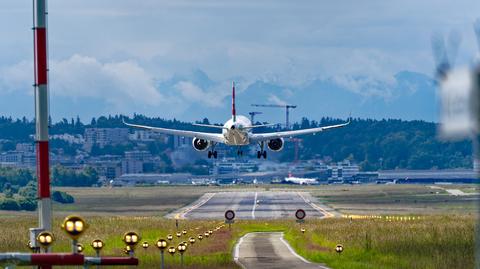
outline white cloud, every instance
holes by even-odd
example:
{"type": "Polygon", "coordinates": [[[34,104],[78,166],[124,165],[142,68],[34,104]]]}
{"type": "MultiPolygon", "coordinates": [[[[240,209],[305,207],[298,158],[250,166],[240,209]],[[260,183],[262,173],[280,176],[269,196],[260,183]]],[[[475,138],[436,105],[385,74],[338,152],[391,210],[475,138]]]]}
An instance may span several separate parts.
{"type": "Polygon", "coordinates": [[[145,70],[134,61],[111,62],[103,63],[92,57],[78,55],[74,55],[68,59],[60,61],[52,61],[50,72],[52,94],[60,96],[66,96],[73,99],[81,97],[88,97],[105,100],[108,103],[120,107],[127,107],[130,103],[144,105],[157,105],[164,101],[163,97],[156,89],[154,83],[154,77],[145,70]]]}
{"type": "Polygon", "coordinates": [[[231,93],[225,89],[229,88],[224,86],[228,83],[224,82],[219,84],[213,87],[207,89],[203,89],[191,82],[187,81],[181,81],[174,85],[174,88],[180,93],[184,100],[190,103],[200,104],[200,106],[215,107],[222,107],[226,104],[223,103],[224,98],[231,93]]]}

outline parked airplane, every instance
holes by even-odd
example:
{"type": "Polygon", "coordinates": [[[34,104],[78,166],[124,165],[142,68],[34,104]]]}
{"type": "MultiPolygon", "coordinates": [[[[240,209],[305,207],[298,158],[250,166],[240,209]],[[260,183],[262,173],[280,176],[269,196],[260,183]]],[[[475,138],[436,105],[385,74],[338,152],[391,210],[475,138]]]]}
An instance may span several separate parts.
{"type": "Polygon", "coordinates": [[[308,134],[313,134],[330,129],[339,128],[348,125],[350,121],[340,124],[328,126],[298,130],[274,132],[268,133],[253,133],[252,130],[260,127],[271,126],[270,124],[262,125],[253,125],[251,121],[246,117],[241,115],[236,116],[235,101],[235,83],[232,84],[232,118],[227,121],[223,126],[199,124],[193,124],[197,126],[213,128],[222,130],[221,133],[200,132],[156,127],[133,124],[124,122],[127,126],[155,131],[160,133],[193,138],[192,143],[195,150],[200,151],[205,151],[209,149],[208,154],[208,158],[217,158],[217,151],[215,151],[215,146],[220,143],[232,146],[238,146],[237,155],[243,155],[241,147],[253,143],[257,143],[260,149],[257,153],[257,158],[262,158],[266,159],[267,155],[265,148],[265,144],[271,150],[276,152],[282,150],[284,145],[284,138],[308,134]]]}

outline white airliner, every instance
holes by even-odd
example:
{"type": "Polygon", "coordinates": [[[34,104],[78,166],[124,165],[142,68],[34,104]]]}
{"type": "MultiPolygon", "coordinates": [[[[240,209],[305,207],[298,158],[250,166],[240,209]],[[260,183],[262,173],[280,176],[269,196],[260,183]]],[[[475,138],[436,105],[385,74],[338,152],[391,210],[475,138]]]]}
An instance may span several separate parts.
{"type": "Polygon", "coordinates": [[[305,178],[293,177],[291,173],[289,173],[288,177],[285,178],[285,182],[288,183],[296,184],[301,185],[307,185],[318,184],[318,183],[317,179],[311,178],[305,178]]]}
{"type": "Polygon", "coordinates": [[[208,154],[208,158],[217,158],[217,151],[215,151],[215,146],[220,143],[232,146],[238,146],[238,155],[243,155],[242,147],[253,143],[257,143],[260,149],[257,153],[257,158],[266,158],[267,154],[265,148],[265,143],[270,150],[277,152],[282,150],[284,145],[284,138],[317,133],[330,129],[343,127],[349,124],[350,121],[341,124],[315,128],[297,130],[266,133],[253,133],[252,130],[259,127],[271,126],[270,124],[264,125],[253,125],[251,121],[246,117],[241,115],[236,116],[235,103],[235,83],[232,84],[232,118],[227,121],[223,126],[199,124],[193,124],[198,126],[221,129],[221,133],[200,132],[156,127],[133,124],[124,122],[127,126],[149,130],[165,134],[193,138],[192,143],[195,150],[200,151],[205,151],[209,149],[208,154]]]}

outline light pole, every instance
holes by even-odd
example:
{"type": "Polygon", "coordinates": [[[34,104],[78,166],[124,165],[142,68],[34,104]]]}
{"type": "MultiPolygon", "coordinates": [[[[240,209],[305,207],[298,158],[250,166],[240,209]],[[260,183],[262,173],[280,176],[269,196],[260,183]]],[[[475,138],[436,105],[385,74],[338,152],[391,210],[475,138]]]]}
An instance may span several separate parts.
{"type": "Polygon", "coordinates": [[[130,247],[129,251],[129,256],[132,257],[134,256],[134,249],[141,239],[141,237],[135,232],[126,232],[123,237],[123,242],[128,246],[126,247],[130,247]]]}
{"type": "Polygon", "coordinates": [[[63,223],[62,224],[62,228],[72,240],[72,249],[73,253],[78,253],[77,241],[80,236],[81,236],[88,226],[82,218],[78,216],[73,216],[73,215],[65,218],[63,223]]]}
{"type": "Polygon", "coordinates": [[[181,266],[183,269],[184,265],[184,252],[185,252],[187,248],[186,244],[182,243],[180,243],[177,247],[177,249],[179,252],[181,256],[181,266]]]}
{"type": "MultiPolygon", "coordinates": [[[[96,239],[92,241],[90,245],[94,249],[96,253],[96,257],[100,257],[100,252],[104,245],[103,241],[99,239],[96,239]]],[[[98,269],[99,267],[99,265],[97,265],[96,268],[98,269]]]]}
{"type": "Polygon", "coordinates": [[[167,241],[163,239],[158,239],[156,243],[157,248],[160,250],[161,258],[161,269],[164,269],[164,252],[168,245],[167,241]]]}

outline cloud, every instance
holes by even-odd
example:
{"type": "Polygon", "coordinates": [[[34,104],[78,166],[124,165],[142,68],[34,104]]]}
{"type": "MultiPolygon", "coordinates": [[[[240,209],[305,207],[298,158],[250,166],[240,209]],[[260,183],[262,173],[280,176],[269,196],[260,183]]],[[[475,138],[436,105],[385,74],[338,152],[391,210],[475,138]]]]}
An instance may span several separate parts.
{"type": "Polygon", "coordinates": [[[72,98],[88,97],[105,100],[108,103],[120,107],[127,106],[131,103],[145,105],[157,105],[164,101],[163,97],[157,90],[154,85],[155,81],[153,76],[151,75],[134,61],[109,62],[103,63],[94,58],[75,54],[68,59],[59,61],[52,61],[50,76],[52,84],[50,88],[53,95],[64,96],[72,98]]]}
{"type": "Polygon", "coordinates": [[[213,108],[217,108],[222,107],[225,105],[223,101],[231,92],[225,90],[229,88],[226,86],[227,82],[222,82],[217,85],[204,89],[201,88],[192,82],[188,81],[180,81],[173,86],[180,93],[184,100],[192,104],[194,103],[213,108]]]}

